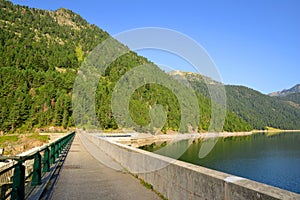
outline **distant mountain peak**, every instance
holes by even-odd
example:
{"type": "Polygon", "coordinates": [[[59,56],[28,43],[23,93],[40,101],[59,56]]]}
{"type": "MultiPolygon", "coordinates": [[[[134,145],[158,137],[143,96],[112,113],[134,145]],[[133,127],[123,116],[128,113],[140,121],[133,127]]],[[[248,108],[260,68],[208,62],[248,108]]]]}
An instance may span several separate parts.
{"type": "Polygon", "coordinates": [[[285,89],[281,91],[270,93],[269,96],[286,96],[290,94],[296,93],[300,93],[300,84],[298,84],[293,87],[289,89],[285,89]]]}
{"type": "Polygon", "coordinates": [[[57,22],[60,26],[69,26],[74,29],[78,30],[82,27],[77,26],[79,25],[78,23],[79,19],[81,21],[86,21],[82,19],[81,16],[78,15],[74,13],[70,10],[63,8],[59,8],[54,12],[50,12],[50,14],[57,22]]]}
{"type": "Polygon", "coordinates": [[[168,74],[174,77],[178,76],[182,78],[187,79],[190,81],[194,81],[203,82],[207,84],[215,85],[216,84],[221,84],[217,81],[216,81],[209,77],[201,74],[200,73],[192,72],[186,72],[178,70],[175,70],[168,72],[168,74]]]}

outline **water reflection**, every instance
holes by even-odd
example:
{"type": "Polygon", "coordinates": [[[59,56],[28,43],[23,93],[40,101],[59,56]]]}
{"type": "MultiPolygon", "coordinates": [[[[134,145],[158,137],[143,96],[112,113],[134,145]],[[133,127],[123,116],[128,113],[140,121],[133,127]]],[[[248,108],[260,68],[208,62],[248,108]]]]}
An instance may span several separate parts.
{"type": "Polygon", "coordinates": [[[227,137],[218,139],[217,143],[207,156],[203,158],[199,158],[199,151],[203,143],[203,139],[183,140],[170,144],[164,142],[141,147],[142,149],[177,159],[178,157],[178,152],[181,152],[182,148],[188,148],[178,159],[180,160],[239,176],[268,184],[295,192],[300,194],[300,133],[277,133],[275,134],[259,133],[254,135],[227,137]]]}

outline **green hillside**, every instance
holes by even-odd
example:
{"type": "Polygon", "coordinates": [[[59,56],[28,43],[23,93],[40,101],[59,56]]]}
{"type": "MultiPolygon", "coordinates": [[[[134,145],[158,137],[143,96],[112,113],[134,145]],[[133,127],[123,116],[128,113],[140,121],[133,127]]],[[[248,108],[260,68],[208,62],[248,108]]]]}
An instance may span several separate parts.
{"type": "MultiPolygon", "coordinates": [[[[266,128],[267,126],[282,129],[300,129],[300,108],[288,102],[276,97],[272,97],[261,93],[252,89],[243,86],[239,86],[225,85],[226,92],[228,109],[232,111],[241,118],[247,122],[255,129],[261,130],[266,128]]],[[[196,90],[205,96],[209,98],[209,94],[204,79],[206,79],[206,82],[213,84],[219,84],[213,81],[206,77],[197,74],[189,73],[182,73],[182,76],[186,77],[196,90]]],[[[292,98],[290,99],[297,100],[297,94],[294,98],[292,94],[291,96],[286,97],[287,99],[292,98]]]]}
{"type": "Polygon", "coordinates": [[[36,9],[31,9],[27,7],[15,5],[7,1],[1,0],[0,3],[0,75],[0,103],[1,107],[0,114],[0,130],[6,132],[18,129],[28,130],[34,127],[57,126],[62,126],[64,127],[73,126],[71,102],[71,93],[77,69],[85,56],[100,42],[107,38],[108,34],[95,26],[89,24],[79,16],[68,10],[64,9],[60,9],[54,12],[36,9]]]}
{"type": "Polygon", "coordinates": [[[289,89],[285,89],[281,91],[271,93],[269,96],[275,97],[281,100],[286,101],[291,105],[297,108],[299,108],[300,106],[300,84],[298,84],[293,87],[289,89]]]}
{"type": "Polygon", "coordinates": [[[288,94],[285,96],[276,97],[282,100],[290,102],[290,104],[294,105],[293,104],[293,103],[297,104],[294,106],[299,106],[300,108],[300,93],[290,93],[292,94],[288,94]]]}
{"type": "Polygon", "coordinates": [[[289,89],[285,89],[281,91],[270,93],[269,96],[283,97],[287,96],[291,94],[295,94],[300,93],[300,84],[298,84],[289,89]]]}
{"type": "MultiPolygon", "coordinates": [[[[60,126],[65,128],[74,126],[74,121],[72,117],[72,94],[73,84],[78,70],[84,59],[92,49],[110,36],[104,31],[94,25],[88,23],[78,15],[69,10],[61,9],[54,11],[42,10],[15,5],[8,1],[0,0],[0,81],[0,131],[7,132],[24,131],[42,127],[55,126],[60,126]]],[[[167,120],[162,129],[163,131],[179,129],[181,114],[178,101],[172,92],[166,88],[155,84],[146,84],[135,91],[130,100],[130,114],[134,122],[140,125],[136,130],[141,131],[150,131],[151,127],[145,129],[144,126],[150,123],[150,117],[149,112],[154,104],[160,103],[167,112],[167,120]]],[[[105,72],[101,78],[96,94],[96,106],[97,116],[101,126],[104,129],[132,128],[127,124],[117,124],[112,114],[110,102],[113,89],[120,78],[128,71],[136,66],[147,63],[152,65],[159,73],[163,73],[158,67],[150,63],[144,58],[133,52],[129,52],[115,60],[105,72]]],[[[185,133],[189,129],[207,130],[210,122],[210,107],[211,103],[209,99],[198,93],[197,97],[200,105],[200,120],[199,127],[195,121],[185,125],[181,131],[185,133]]],[[[241,131],[250,130],[251,126],[240,117],[227,109],[227,115],[224,127],[225,131],[241,131]]],[[[83,115],[82,124],[90,124],[86,120],[83,115]]]]}
{"type": "Polygon", "coordinates": [[[289,103],[276,98],[265,95],[258,92],[249,88],[241,86],[226,86],[226,89],[229,109],[233,110],[237,114],[252,125],[256,129],[262,129],[266,127],[266,126],[271,127],[290,130],[291,129],[300,129],[300,109],[294,106],[289,103]]]}

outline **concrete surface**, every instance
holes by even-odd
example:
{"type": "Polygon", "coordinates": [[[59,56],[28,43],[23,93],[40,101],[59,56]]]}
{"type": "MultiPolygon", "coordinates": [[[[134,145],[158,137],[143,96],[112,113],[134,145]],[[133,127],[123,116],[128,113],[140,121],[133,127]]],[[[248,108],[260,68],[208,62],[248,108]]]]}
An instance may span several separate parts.
{"type": "Polygon", "coordinates": [[[60,172],[51,192],[46,193],[43,199],[63,200],[66,199],[87,199],[91,200],[94,199],[117,200],[137,199],[144,200],[157,200],[161,199],[158,195],[141,184],[139,180],[126,172],[121,168],[119,164],[114,161],[91,143],[86,143],[92,151],[98,151],[96,159],[86,149],[77,134],[76,134],[75,138],[60,172]],[[118,170],[113,169],[99,162],[99,160],[103,160],[118,169],[118,170]]]}
{"type": "MultiPolygon", "coordinates": [[[[183,162],[138,149],[114,142],[108,140],[104,138],[100,138],[95,135],[89,134],[81,134],[82,140],[88,140],[96,145],[116,161],[118,162],[129,171],[153,186],[154,190],[159,192],[168,199],[174,200],[197,199],[212,199],[229,200],[233,199],[242,200],[268,199],[272,200],[279,199],[300,199],[300,195],[298,194],[260,183],[228,174],[206,168],[183,162]]],[[[90,154],[97,154],[96,150],[92,150],[90,154]]],[[[87,141],[85,145],[90,145],[87,141]]]]}

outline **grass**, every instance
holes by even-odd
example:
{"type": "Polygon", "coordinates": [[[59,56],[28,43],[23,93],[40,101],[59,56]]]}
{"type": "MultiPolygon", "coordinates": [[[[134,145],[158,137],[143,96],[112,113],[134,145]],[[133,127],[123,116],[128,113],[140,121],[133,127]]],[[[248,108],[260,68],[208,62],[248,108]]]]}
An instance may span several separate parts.
{"type": "Polygon", "coordinates": [[[151,190],[153,190],[153,186],[150,184],[146,182],[142,179],[140,179],[140,183],[148,189],[151,190]]]}
{"type": "Polygon", "coordinates": [[[271,131],[281,131],[281,130],[276,128],[270,127],[269,128],[267,125],[266,130],[271,131]]]}
{"type": "Polygon", "coordinates": [[[11,136],[7,135],[5,136],[0,136],[0,145],[6,142],[17,142],[19,139],[19,137],[15,135],[11,136]]]}
{"type": "Polygon", "coordinates": [[[138,178],[138,177],[136,174],[135,177],[139,179],[141,184],[147,188],[147,189],[151,190],[157,194],[160,198],[164,200],[169,200],[162,195],[162,194],[155,190],[154,190],[152,185],[146,182],[142,179],[138,178]]]}
{"type": "Polygon", "coordinates": [[[276,128],[270,127],[266,127],[267,131],[268,131],[267,134],[268,137],[271,136],[279,134],[282,132],[281,130],[276,128]]]}
{"type": "Polygon", "coordinates": [[[35,142],[39,141],[42,143],[48,143],[50,136],[48,135],[40,135],[36,133],[32,133],[34,134],[20,134],[8,135],[0,136],[0,148],[4,148],[5,150],[3,153],[3,155],[15,155],[19,153],[21,153],[21,151],[25,151],[31,148],[35,147],[35,145],[40,144],[35,142]]]}
{"type": "Polygon", "coordinates": [[[42,142],[48,142],[50,138],[50,136],[48,135],[41,135],[37,134],[33,134],[27,137],[30,139],[34,139],[42,142]]]}
{"type": "Polygon", "coordinates": [[[123,169],[134,177],[138,179],[139,181],[140,179],[140,184],[141,184],[147,188],[147,189],[151,190],[157,194],[162,200],[169,200],[165,197],[159,192],[152,188],[154,187],[150,184],[144,181],[143,179],[139,178],[137,174],[134,174],[130,172],[127,168],[125,168],[123,169]]]}

